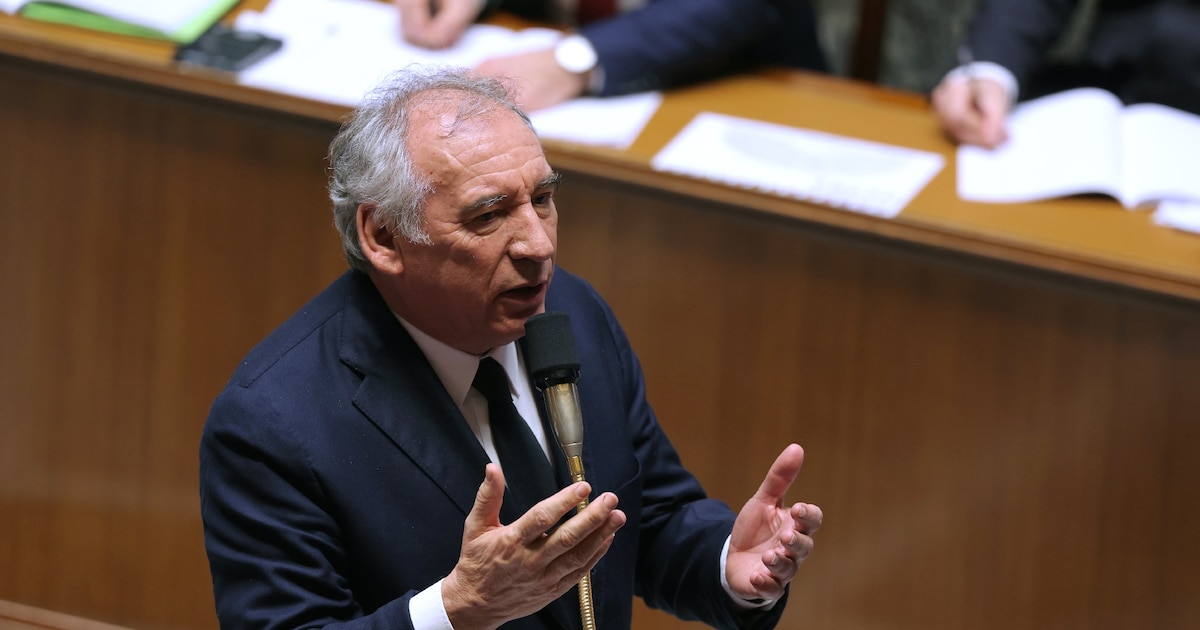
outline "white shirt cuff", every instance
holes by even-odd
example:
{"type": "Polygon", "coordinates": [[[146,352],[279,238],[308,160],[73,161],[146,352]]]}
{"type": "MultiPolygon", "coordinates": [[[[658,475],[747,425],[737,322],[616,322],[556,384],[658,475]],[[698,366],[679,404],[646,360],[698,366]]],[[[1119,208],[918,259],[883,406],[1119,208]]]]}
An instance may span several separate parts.
{"type": "MultiPolygon", "coordinates": [[[[447,616],[441,595],[442,580],[439,581],[416,595],[410,600],[409,611],[414,627],[418,630],[454,630],[447,616]]],[[[734,593],[729,585],[726,575],[726,564],[731,539],[727,537],[721,552],[719,571],[719,579],[722,587],[737,607],[749,610],[769,608],[775,604],[775,600],[747,600],[734,593]]]]}
{"type": "Polygon", "coordinates": [[[977,61],[956,68],[947,74],[945,80],[952,80],[967,81],[973,79],[984,79],[996,82],[1001,85],[1009,97],[1010,104],[1015,103],[1019,95],[1019,86],[1013,73],[1006,68],[993,62],[977,61]]]}
{"type": "Polygon", "coordinates": [[[727,537],[721,553],[720,564],[720,584],[732,600],[736,606],[745,610],[766,609],[771,607],[775,604],[776,600],[748,600],[734,593],[729,585],[726,574],[726,561],[728,556],[731,538],[727,537]]]}
{"type": "Polygon", "coordinates": [[[442,580],[439,581],[412,597],[409,603],[409,613],[415,630],[454,630],[446,613],[441,593],[442,580]]]}

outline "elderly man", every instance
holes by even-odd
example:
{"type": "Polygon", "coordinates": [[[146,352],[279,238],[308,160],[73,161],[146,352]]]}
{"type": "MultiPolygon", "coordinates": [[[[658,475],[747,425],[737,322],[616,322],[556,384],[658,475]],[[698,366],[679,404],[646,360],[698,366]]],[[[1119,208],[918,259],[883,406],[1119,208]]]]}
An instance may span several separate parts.
{"type": "Polygon", "coordinates": [[[252,350],[213,405],[200,446],[202,511],[218,616],[223,628],[361,627],[366,628],[576,628],[582,621],[576,583],[590,575],[595,623],[606,630],[630,627],[634,594],[652,606],[720,628],[769,627],[780,617],[789,582],[810,550],[823,513],[814,504],[782,502],[803,461],[802,448],[790,444],[773,462],[758,492],[736,514],[706,494],[682,464],[646,402],[640,366],[613,314],[591,286],[555,266],[558,174],[550,167],[526,116],[515,107],[501,83],[455,70],[401,72],[384,85],[349,120],[331,145],[331,195],[350,270],[252,350]],[[520,345],[527,319],[548,309],[568,314],[585,376],[578,383],[589,481],[571,483],[540,416],[520,345]],[[515,410],[520,430],[536,444],[536,463],[505,459],[501,422],[515,410]],[[535,463],[555,479],[546,491],[505,483],[523,463],[535,463]]]}

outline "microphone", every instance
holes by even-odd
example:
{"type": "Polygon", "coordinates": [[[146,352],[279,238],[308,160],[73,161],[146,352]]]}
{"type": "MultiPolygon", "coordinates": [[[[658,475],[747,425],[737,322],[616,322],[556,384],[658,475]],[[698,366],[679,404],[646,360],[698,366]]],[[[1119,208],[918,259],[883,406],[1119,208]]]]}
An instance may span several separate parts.
{"type": "MultiPolygon", "coordinates": [[[[553,432],[566,458],[573,482],[585,481],[582,457],[583,445],[582,413],[579,404],[577,387],[580,371],[580,361],[567,313],[547,312],[529,318],[525,325],[526,335],[521,341],[527,368],[537,389],[541,391],[551,422],[553,432]]],[[[584,575],[579,582],[579,598],[582,630],[596,630],[590,580],[590,575],[584,575]]],[[[585,496],[577,505],[576,512],[582,511],[588,507],[589,501],[585,496]]]]}
{"type": "Polygon", "coordinates": [[[578,399],[577,383],[580,372],[580,362],[568,315],[561,312],[548,312],[530,317],[525,324],[526,334],[522,341],[526,364],[535,386],[542,394],[549,414],[553,432],[566,458],[573,481],[584,481],[584,472],[582,459],[583,441],[582,415],[578,399]]]}

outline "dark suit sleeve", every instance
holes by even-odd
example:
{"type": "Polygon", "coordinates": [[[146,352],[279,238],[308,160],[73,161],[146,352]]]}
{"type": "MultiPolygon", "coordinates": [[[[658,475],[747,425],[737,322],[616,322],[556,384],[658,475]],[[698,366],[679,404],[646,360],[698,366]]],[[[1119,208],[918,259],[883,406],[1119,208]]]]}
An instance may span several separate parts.
{"type": "Polygon", "coordinates": [[[365,615],[350,591],[345,551],[339,541],[338,525],[325,507],[329,504],[308,466],[312,450],[283,423],[273,401],[252,389],[232,384],[215,402],[205,427],[200,450],[201,507],[220,627],[240,630],[313,627],[411,629],[408,607],[413,591],[365,615]]]}
{"type": "Polygon", "coordinates": [[[976,61],[991,61],[1012,71],[1020,86],[1026,86],[1030,77],[1045,63],[1047,53],[1063,34],[1074,10],[1078,4],[1077,0],[981,0],[969,25],[966,41],[976,61]]]}
{"type": "Polygon", "coordinates": [[[586,25],[580,30],[595,47],[605,77],[601,95],[615,95],[666,88],[709,74],[714,69],[732,64],[756,38],[764,36],[782,18],[776,0],[656,0],[639,9],[586,25]]]}

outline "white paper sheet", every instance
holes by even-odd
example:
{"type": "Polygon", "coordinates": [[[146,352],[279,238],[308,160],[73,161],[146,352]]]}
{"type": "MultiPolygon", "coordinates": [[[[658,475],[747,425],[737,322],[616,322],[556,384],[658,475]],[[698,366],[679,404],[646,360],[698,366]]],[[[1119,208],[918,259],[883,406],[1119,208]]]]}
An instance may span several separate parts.
{"type": "Polygon", "coordinates": [[[1200,234],[1200,202],[1170,201],[1163,201],[1157,207],[1152,216],[1153,221],[1159,225],[1190,232],[1200,234]]]}
{"type": "Polygon", "coordinates": [[[1103,193],[1116,199],[1129,209],[1166,199],[1200,199],[1200,176],[1195,165],[1196,146],[1200,145],[1200,116],[1158,105],[1144,104],[1125,107],[1115,95],[1096,88],[1078,88],[1019,104],[1007,119],[1009,140],[993,150],[963,144],[957,151],[958,193],[964,200],[990,202],[1023,202],[1086,193],[1103,193]]]}
{"type": "Polygon", "coordinates": [[[895,217],[945,164],[940,154],[708,112],[703,112],[692,120],[651,162],[657,169],[754,189],[882,217],[895,217]]]}
{"type": "MultiPolygon", "coordinates": [[[[519,31],[488,25],[473,25],[455,45],[443,50],[434,51],[406,44],[400,36],[398,13],[392,4],[363,0],[272,0],[263,13],[242,12],[235,27],[269,34],[285,41],[283,49],[238,74],[241,84],[352,107],[358,104],[366,93],[388,74],[413,64],[471,67],[490,57],[550,47],[560,35],[550,29],[526,29],[519,31]]],[[[534,127],[543,138],[626,148],[636,137],[657,108],[662,96],[656,92],[615,99],[583,98],[533,113],[534,127]]]]}

